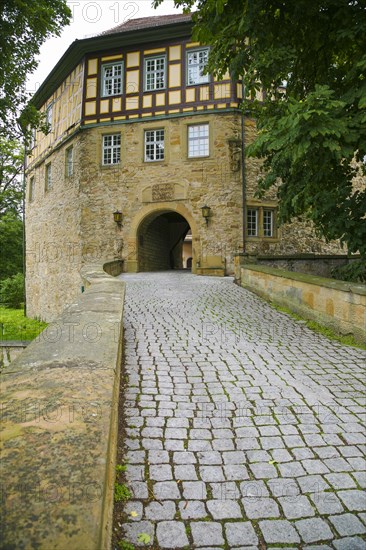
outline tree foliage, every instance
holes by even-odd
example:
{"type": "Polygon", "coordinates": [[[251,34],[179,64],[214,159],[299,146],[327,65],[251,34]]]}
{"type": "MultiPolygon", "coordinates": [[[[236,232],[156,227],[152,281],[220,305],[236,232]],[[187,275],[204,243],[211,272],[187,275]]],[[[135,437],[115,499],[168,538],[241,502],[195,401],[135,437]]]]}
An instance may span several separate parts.
{"type": "Polygon", "coordinates": [[[23,194],[22,185],[22,177],[24,154],[24,148],[17,140],[8,140],[0,136],[0,220],[7,212],[20,213],[22,209],[22,198],[23,194]]]}
{"type": "MultiPolygon", "coordinates": [[[[208,71],[221,77],[228,69],[234,78],[243,78],[245,93],[243,108],[255,115],[259,131],[258,139],[247,149],[249,154],[263,159],[265,172],[259,186],[262,192],[274,185],[278,185],[280,221],[290,221],[293,217],[305,216],[313,221],[318,231],[328,239],[339,239],[347,245],[349,251],[366,255],[366,187],[365,183],[366,133],[366,5],[364,0],[275,0],[270,2],[266,0],[175,0],[175,4],[187,11],[196,8],[195,16],[194,39],[211,46],[208,71]],[[260,89],[264,90],[264,101],[255,101],[255,93],[260,89]],[[359,176],[357,188],[353,181],[354,176],[359,176]]],[[[156,0],[156,6],[164,0],[156,0]]]]}
{"type": "Polygon", "coordinates": [[[36,58],[40,51],[40,47],[46,39],[52,36],[59,36],[63,27],[69,23],[72,14],[65,0],[7,0],[2,0],[1,4],[0,33],[0,135],[5,135],[12,139],[19,137],[28,125],[37,126],[41,121],[40,117],[33,105],[27,104],[30,96],[25,89],[27,74],[34,71],[38,63],[36,58]],[[23,112],[21,121],[17,120],[21,111],[23,112]],[[21,129],[18,127],[21,122],[21,129]]]}
{"type": "Polygon", "coordinates": [[[0,281],[20,272],[23,270],[23,220],[15,213],[11,211],[0,217],[0,281]]]}

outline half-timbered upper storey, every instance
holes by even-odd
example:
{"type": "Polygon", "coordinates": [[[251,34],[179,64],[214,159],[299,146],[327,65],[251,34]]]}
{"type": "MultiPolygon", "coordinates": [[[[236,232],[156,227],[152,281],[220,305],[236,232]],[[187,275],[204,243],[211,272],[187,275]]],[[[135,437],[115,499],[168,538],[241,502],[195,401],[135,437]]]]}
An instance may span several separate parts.
{"type": "Polygon", "coordinates": [[[46,151],[63,141],[79,127],[133,121],[140,119],[148,120],[172,115],[207,111],[212,112],[238,108],[241,97],[241,84],[232,81],[228,74],[221,82],[204,72],[210,48],[191,41],[192,23],[190,15],[179,14],[130,20],[96,37],[74,41],[34,96],[33,101],[37,108],[45,112],[52,131],[46,136],[38,131],[30,164],[46,151]]]}

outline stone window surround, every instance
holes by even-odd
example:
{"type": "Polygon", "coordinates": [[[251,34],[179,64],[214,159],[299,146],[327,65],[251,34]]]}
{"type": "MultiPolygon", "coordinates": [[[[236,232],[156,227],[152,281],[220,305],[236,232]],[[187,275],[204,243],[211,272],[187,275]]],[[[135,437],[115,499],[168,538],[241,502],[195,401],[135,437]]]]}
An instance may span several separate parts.
{"type": "Polygon", "coordinates": [[[273,202],[264,202],[252,201],[249,199],[246,205],[246,229],[245,227],[246,239],[249,241],[261,241],[276,242],[280,239],[279,230],[277,224],[277,203],[273,202]],[[257,223],[258,231],[256,236],[249,236],[248,233],[247,223],[248,219],[248,210],[251,209],[257,210],[257,223]],[[273,211],[273,232],[272,236],[264,236],[264,221],[263,214],[265,210],[273,211]]]}
{"type": "Polygon", "coordinates": [[[103,63],[101,69],[101,98],[105,97],[120,96],[123,94],[123,87],[124,69],[124,65],[123,61],[118,61],[116,62],[103,63]],[[107,77],[105,76],[105,72],[107,68],[113,67],[113,68],[117,67],[121,67],[121,75],[113,75],[107,79],[112,80],[112,86],[114,86],[115,81],[120,81],[119,83],[120,87],[120,91],[115,93],[106,93],[105,85],[107,77]]]}
{"type": "Polygon", "coordinates": [[[214,125],[213,125],[209,115],[197,116],[197,115],[188,120],[182,120],[181,131],[182,157],[182,161],[191,162],[197,162],[209,160],[213,158],[214,144],[214,125]],[[201,156],[189,157],[189,149],[188,138],[189,126],[200,126],[208,123],[209,129],[209,156],[201,156]]]}

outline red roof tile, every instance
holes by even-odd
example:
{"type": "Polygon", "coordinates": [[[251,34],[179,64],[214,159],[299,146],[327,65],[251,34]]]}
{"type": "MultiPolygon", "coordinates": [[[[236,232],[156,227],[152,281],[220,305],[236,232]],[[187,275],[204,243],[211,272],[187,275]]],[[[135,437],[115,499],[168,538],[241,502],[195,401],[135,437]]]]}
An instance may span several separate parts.
{"type": "Polygon", "coordinates": [[[147,17],[141,18],[131,19],[126,22],[101,33],[101,35],[105,35],[117,33],[144,29],[149,28],[158,27],[171,24],[184,22],[188,22],[192,20],[191,14],[174,14],[168,15],[147,17]]]}

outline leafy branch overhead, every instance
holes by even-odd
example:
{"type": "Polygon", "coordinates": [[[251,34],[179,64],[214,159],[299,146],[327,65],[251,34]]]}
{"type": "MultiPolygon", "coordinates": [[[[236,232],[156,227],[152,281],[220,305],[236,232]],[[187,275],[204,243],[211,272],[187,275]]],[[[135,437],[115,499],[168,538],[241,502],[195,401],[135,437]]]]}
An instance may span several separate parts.
{"type": "MultiPolygon", "coordinates": [[[[339,239],[347,245],[349,251],[366,254],[366,174],[365,169],[366,147],[366,4],[358,0],[299,0],[295,2],[258,0],[252,2],[245,0],[175,0],[176,6],[188,11],[194,8],[194,39],[211,46],[208,72],[221,76],[229,69],[234,78],[243,78],[245,89],[244,109],[256,117],[259,133],[257,140],[248,148],[247,154],[263,159],[265,172],[259,188],[262,192],[274,185],[278,185],[280,219],[284,222],[301,215],[313,221],[317,230],[328,239],[339,239]],[[264,101],[258,102],[255,98],[259,88],[264,91],[264,101]]],[[[155,0],[155,7],[164,1],[155,0]]]]}
{"type": "Polygon", "coordinates": [[[35,70],[38,64],[37,57],[40,52],[41,45],[51,36],[60,36],[63,27],[69,23],[71,16],[71,12],[65,0],[55,0],[51,2],[47,0],[2,0],[1,11],[0,32],[0,131],[2,136],[6,136],[12,139],[20,137],[22,131],[28,125],[38,126],[41,122],[40,117],[34,107],[27,105],[31,94],[27,92],[25,86],[27,75],[35,70]],[[18,115],[24,110],[21,122],[18,115]]]}

